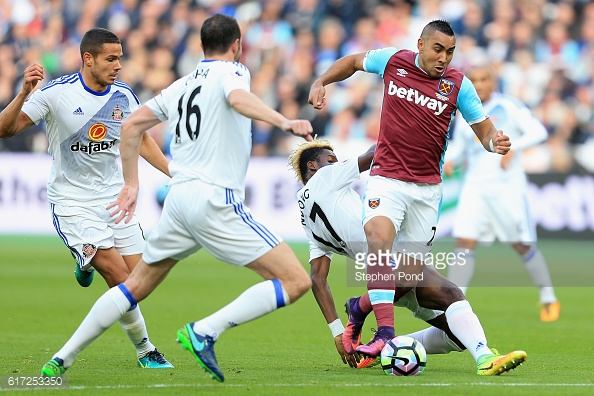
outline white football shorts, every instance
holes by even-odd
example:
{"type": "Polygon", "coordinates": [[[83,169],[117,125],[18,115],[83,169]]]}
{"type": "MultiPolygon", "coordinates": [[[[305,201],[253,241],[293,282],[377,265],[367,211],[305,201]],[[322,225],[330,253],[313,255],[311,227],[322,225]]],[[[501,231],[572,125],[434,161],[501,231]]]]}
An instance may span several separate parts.
{"type": "Polygon", "coordinates": [[[474,239],[480,242],[491,243],[496,237],[500,242],[509,243],[521,242],[527,244],[536,243],[536,228],[531,216],[525,189],[511,186],[491,186],[465,185],[460,196],[455,217],[452,234],[456,238],[474,239]]]}
{"type": "Polygon", "coordinates": [[[195,180],[172,185],[164,204],[163,212],[159,221],[149,235],[142,259],[149,264],[168,258],[182,260],[203,247],[216,258],[233,265],[242,266],[251,263],[265,254],[282,241],[279,236],[254,219],[248,208],[244,206],[239,193],[235,191],[195,180]]]}
{"type": "Polygon", "coordinates": [[[363,198],[363,225],[373,218],[379,216],[384,216],[390,219],[393,223],[397,233],[396,242],[399,251],[403,251],[413,254],[430,252],[436,229],[438,217],[438,212],[442,195],[442,185],[421,183],[405,182],[380,176],[371,176],[368,180],[365,194],[363,198]]]}
{"type": "Polygon", "coordinates": [[[416,295],[416,288],[414,288],[402,296],[398,301],[394,303],[394,306],[406,308],[410,310],[415,318],[425,321],[431,320],[444,313],[443,311],[424,308],[419,305],[416,295]]]}
{"type": "Polygon", "coordinates": [[[82,269],[92,268],[90,263],[98,249],[108,249],[114,246],[122,256],[141,254],[145,246],[144,235],[136,216],[127,224],[122,221],[117,225],[115,221],[116,217],[110,217],[105,205],[97,206],[77,206],[50,204],[54,227],[64,243],[68,247],[82,269]]]}

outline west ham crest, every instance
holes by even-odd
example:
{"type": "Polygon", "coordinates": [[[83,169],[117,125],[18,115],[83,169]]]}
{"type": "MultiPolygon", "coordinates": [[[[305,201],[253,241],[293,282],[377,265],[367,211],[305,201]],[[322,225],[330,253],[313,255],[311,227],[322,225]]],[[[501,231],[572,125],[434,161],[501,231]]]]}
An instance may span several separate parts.
{"type": "Polygon", "coordinates": [[[450,95],[453,91],[455,86],[455,83],[451,81],[444,78],[443,78],[439,80],[438,87],[438,92],[443,95],[446,96],[450,95]]]}
{"type": "Polygon", "coordinates": [[[374,199],[370,199],[368,200],[368,204],[371,209],[374,209],[378,207],[380,203],[380,199],[378,198],[374,199]]]}

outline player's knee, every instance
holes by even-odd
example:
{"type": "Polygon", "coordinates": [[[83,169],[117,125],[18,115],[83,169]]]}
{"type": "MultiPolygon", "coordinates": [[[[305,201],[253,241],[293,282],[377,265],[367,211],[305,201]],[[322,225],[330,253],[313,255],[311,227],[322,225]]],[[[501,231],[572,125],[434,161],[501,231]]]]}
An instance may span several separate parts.
{"type": "Polygon", "coordinates": [[[299,297],[303,296],[306,293],[311,289],[312,283],[311,279],[304,271],[304,275],[300,276],[298,282],[297,286],[297,290],[299,294],[299,297]]]}
{"type": "Polygon", "coordinates": [[[464,294],[460,288],[454,285],[453,287],[446,287],[442,288],[442,294],[445,301],[445,305],[447,309],[450,305],[456,302],[465,300],[465,298],[464,294]]]}
{"type": "Polygon", "coordinates": [[[375,246],[380,246],[388,244],[391,245],[396,235],[396,231],[394,225],[390,219],[382,217],[377,217],[372,219],[364,225],[364,230],[366,235],[367,241],[370,246],[377,245],[375,246]]]}
{"type": "Polygon", "coordinates": [[[394,238],[387,233],[383,233],[378,231],[373,231],[367,234],[367,238],[368,250],[371,254],[371,252],[383,251],[387,251],[391,250],[393,244],[394,238]]]}
{"type": "Polygon", "coordinates": [[[285,286],[288,295],[291,302],[292,303],[298,300],[302,296],[311,288],[312,282],[310,278],[305,271],[303,271],[291,277],[291,278],[285,286]]]}

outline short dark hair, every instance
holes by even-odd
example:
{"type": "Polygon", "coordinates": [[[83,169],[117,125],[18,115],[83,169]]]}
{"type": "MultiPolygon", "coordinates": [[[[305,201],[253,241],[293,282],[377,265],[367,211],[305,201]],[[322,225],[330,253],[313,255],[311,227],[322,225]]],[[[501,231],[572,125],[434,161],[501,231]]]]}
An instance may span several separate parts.
{"type": "Polygon", "coordinates": [[[444,20],[433,20],[425,26],[421,34],[421,38],[425,40],[429,38],[436,30],[450,37],[455,36],[455,34],[449,22],[444,20]]]}
{"type": "Polygon", "coordinates": [[[205,54],[223,54],[227,52],[231,46],[237,39],[241,38],[241,34],[239,26],[237,22],[234,18],[221,14],[215,14],[215,15],[205,20],[201,29],[201,38],[203,49],[205,54]]]}
{"type": "Polygon", "coordinates": [[[112,43],[118,44],[122,45],[120,39],[112,32],[106,29],[102,28],[93,28],[86,32],[83,37],[80,44],[80,50],[81,58],[83,57],[84,53],[88,52],[94,57],[101,53],[103,44],[112,43]]]}

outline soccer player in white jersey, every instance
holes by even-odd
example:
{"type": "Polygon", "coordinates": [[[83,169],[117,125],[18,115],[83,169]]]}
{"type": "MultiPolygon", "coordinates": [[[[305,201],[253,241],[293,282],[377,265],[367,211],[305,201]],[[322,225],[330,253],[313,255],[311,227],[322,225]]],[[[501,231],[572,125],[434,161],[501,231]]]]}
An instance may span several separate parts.
{"type": "Polygon", "coordinates": [[[472,278],[475,265],[474,250],[478,240],[491,243],[495,236],[502,242],[511,244],[521,257],[530,276],[539,289],[541,308],[540,317],[542,321],[550,322],[558,319],[560,312],[560,304],[556,298],[548,268],[544,257],[536,245],[537,239],[535,225],[530,216],[527,198],[527,178],[521,163],[521,150],[540,143],[546,139],[547,135],[546,129],[531,113],[528,108],[514,98],[495,91],[496,85],[494,74],[488,65],[481,65],[471,68],[466,74],[474,85],[486,111],[497,128],[504,129],[514,142],[514,149],[508,155],[501,157],[480,151],[480,143],[476,142],[471,130],[462,122],[456,123],[452,139],[446,153],[444,171],[450,173],[455,163],[466,159],[467,166],[464,186],[460,196],[453,228],[453,235],[456,239],[456,252],[464,252],[466,264],[449,266],[448,277],[465,292],[472,278]]]}
{"type": "Polygon", "coordinates": [[[237,20],[218,14],[205,21],[201,29],[201,37],[205,58],[192,73],[178,80],[135,112],[123,125],[121,149],[125,184],[113,208],[118,223],[124,219],[126,224],[133,217],[138,189],[137,161],[143,130],[169,119],[169,131],[172,135],[170,171],[172,175],[171,188],[165,201],[161,219],[150,234],[141,260],[126,281],[108,291],[96,303],[72,337],[50,362],[63,362],[55,366],[54,375],[62,374],[72,364],[76,355],[124,314],[129,308],[148,296],[158,285],[176,263],[203,247],[218,259],[239,267],[245,266],[262,276],[266,280],[249,288],[233,302],[204,319],[186,324],[177,333],[178,340],[213,378],[221,382],[225,379],[214,354],[214,343],[225,330],[257,318],[295,301],[310,289],[311,281],[293,252],[278,235],[253,218],[248,208],[243,205],[245,177],[251,150],[251,119],[262,120],[293,134],[311,140],[312,127],[309,121],[288,119],[269,107],[250,91],[250,72],[239,61],[241,53],[241,35],[237,20]]]}
{"type": "MultiPolygon", "coordinates": [[[[83,288],[90,285],[94,268],[102,275],[110,288],[124,281],[139,260],[145,244],[143,233],[136,219],[127,224],[116,224],[105,207],[115,200],[123,185],[122,173],[117,162],[121,124],[140,104],[130,87],[115,79],[121,67],[122,48],[119,38],[109,30],[97,28],[84,33],[80,46],[82,65],[80,72],[53,80],[27,98],[44,76],[43,66],[35,63],[25,68],[23,87],[20,93],[0,114],[0,137],[10,138],[45,119],[50,153],[53,159],[47,190],[55,229],[77,262],[76,277],[83,288]]],[[[138,307],[121,316],[120,324],[137,350],[138,365],[145,368],[172,368],[149,340],[144,319],[138,307]]],[[[153,139],[143,132],[142,156],[156,168],[168,175],[168,162],[153,139]]]]}
{"type": "MultiPolygon", "coordinates": [[[[365,232],[361,223],[363,204],[361,197],[349,186],[360,178],[360,172],[369,170],[374,154],[375,146],[357,159],[338,162],[329,141],[316,140],[301,144],[289,157],[289,163],[304,186],[297,193],[302,225],[309,239],[312,291],[332,333],[337,350],[344,363],[354,367],[370,367],[376,358],[368,357],[360,360],[355,349],[360,345],[361,331],[366,317],[372,310],[369,292],[358,298],[351,298],[344,304],[349,318],[346,330],[338,316],[327,279],[333,254],[340,254],[357,261],[357,256],[367,252],[365,232]]],[[[477,362],[477,375],[498,375],[519,365],[526,359],[525,351],[514,351],[502,356],[495,351],[489,355],[482,355],[475,345],[483,345],[488,349],[486,338],[478,317],[471,311],[467,313],[459,307],[469,306],[461,290],[436,271],[432,265],[424,265],[422,279],[413,290],[408,291],[397,288],[393,304],[400,307],[406,307],[418,318],[434,326],[408,335],[422,342],[428,354],[437,354],[468,349],[477,362]]],[[[397,242],[392,251],[399,251],[397,242]]]]}

